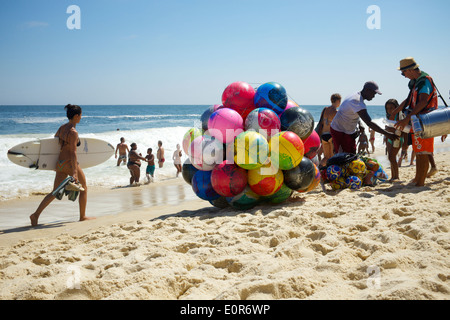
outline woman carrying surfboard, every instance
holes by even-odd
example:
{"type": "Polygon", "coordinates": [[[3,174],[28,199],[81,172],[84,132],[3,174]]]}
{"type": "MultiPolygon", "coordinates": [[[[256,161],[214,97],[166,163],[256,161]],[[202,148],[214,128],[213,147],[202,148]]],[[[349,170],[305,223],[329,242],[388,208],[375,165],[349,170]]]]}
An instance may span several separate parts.
{"type": "MultiPolygon", "coordinates": [[[[69,175],[75,179],[75,185],[81,184],[79,199],[80,222],[81,221],[93,219],[85,216],[87,201],[87,190],[86,179],[83,171],[80,167],[77,160],[77,147],[80,143],[76,126],[80,122],[82,115],[82,110],[80,106],[68,104],[65,108],[69,122],[61,126],[55,135],[55,137],[59,138],[60,152],[56,168],[56,174],[54,182],[54,192],[69,175]]],[[[37,226],[39,217],[43,210],[55,199],[54,193],[53,191],[44,198],[35,212],[30,217],[32,227],[33,226],[37,226]]]]}

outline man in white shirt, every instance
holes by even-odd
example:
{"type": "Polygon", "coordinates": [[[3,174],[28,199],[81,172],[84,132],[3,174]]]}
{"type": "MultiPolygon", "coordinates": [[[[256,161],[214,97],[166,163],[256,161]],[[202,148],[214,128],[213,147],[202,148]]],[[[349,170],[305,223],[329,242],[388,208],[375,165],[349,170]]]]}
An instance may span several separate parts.
{"type": "Polygon", "coordinates": [[[373,122],[367,111],[367,108],[363,100],[371,101],[377,93],[381,95],[378,85],[373,80],[365,83],[363,90],[347,97],[342,103],[330,126],[330,130],[333,140],[335,154],[338,153],[343,152],[356,154],[356,139],[358,136],[358,132],[357,127],[361,119],[373,130],[388,137],[393,141],[399,138],[394,134],[386,131],[373,122]]]}

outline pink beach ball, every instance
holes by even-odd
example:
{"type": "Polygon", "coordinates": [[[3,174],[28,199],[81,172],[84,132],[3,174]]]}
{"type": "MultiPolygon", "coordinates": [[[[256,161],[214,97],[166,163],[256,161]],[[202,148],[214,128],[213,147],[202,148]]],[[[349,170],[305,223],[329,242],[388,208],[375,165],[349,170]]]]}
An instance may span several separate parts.
{"type": "Polygon", "coordinates": [[[289,99],[286,107],[284,110],[286,110],[293,107],[299,107],[299,105],[295,102],[294,101],[289,99]]]}
{"type": "Polygon", "coordinates": [[[232,109],[228,108],[222,108],[212,113],[208,121],[208,134],[214,137],[218,140],[223,143],[228,143],[234,140],[235,137],[244,131],[244,123],[241,115],[236,111],[232,109]]]}
{"type": "Polygon", "coordinates": [[[203,171],[211,171],[217,163],[221,163],[223,159],[223,144],[214,138],[206,135],[197,137],[193,140],[190,146],[188,155],[192,165],[196,168],[203,171]]]}

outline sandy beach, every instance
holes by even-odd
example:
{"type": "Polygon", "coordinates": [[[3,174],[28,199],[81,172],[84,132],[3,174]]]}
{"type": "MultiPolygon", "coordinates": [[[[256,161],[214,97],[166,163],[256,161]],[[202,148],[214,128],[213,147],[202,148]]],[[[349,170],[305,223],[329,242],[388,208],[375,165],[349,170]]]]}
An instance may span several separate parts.
{"type": "Polygon", "coordinates": [[[96,220],[76,223],[79,208],[61,202],[43,213],[42,219],[60,206],[69,211],[67,220],[54,223],[44,223],[35,229],[27,226],[27,217],[42,199],[42,195],[2,203],[2,210],[17,210],[24,218],[23,226],[10,227],[0,231],[0,299],[145,299],[182,300],[277,299],[403,299],[446,300],[450,298],[450,222],[450,151],[435,154],[439,172],[427,181],[425,187],[415,187],[407,183],[414,177],[415,166],[400,167],[400,181],[354,191],[348,190],[323,192],[320,187],[307,194],[296,193],[288,202],[271,206],[265,205],[246,211],[213,208],[209,203],[196,198],[182,178],[166,181],[158,186],[91,191],[88,205],[92,213],[106,207],[105,203],[122,203],[116,214],[106,215],[99,214],[96,220]],[[170,202],[159,200],[152,203],[149,196],[165,188],[170,202]]]}

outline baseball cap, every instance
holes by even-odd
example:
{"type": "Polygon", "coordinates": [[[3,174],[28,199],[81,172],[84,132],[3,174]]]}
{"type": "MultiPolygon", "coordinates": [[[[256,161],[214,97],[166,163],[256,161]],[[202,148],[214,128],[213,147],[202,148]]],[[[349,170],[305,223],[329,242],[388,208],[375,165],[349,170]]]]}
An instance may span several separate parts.
{"type": "Polygon", "coordinates": [[[379,86],[373,81],[369,81],[365,83],[364,88],[365,89],[370,89],[374,91],[378,94],[382,95],[382,94],[379,89],[379,86]]]}

